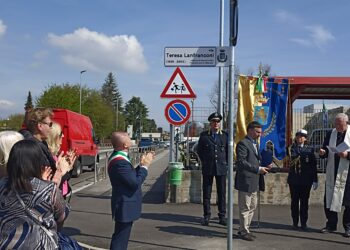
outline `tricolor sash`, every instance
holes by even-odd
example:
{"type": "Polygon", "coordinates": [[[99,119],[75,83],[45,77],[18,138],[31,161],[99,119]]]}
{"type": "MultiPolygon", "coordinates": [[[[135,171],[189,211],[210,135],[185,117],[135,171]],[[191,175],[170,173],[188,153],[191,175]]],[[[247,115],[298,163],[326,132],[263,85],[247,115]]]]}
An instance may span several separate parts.
{"type": "Polygon", "coordinates": [[[114,151],[110,156],[108,159],[108,169],[110,169],[110,168],[116,161],[120,160],[124,160],[130,163],[131,164],[130,160],[127,153],[122,151],[114,151]]]}

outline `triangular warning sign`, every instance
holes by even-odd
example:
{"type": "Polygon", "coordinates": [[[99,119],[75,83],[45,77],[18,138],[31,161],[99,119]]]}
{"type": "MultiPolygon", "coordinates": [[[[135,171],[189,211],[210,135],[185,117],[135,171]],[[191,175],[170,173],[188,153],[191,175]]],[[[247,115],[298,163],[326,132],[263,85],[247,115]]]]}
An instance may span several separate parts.
{"type": "Polygon", "coordinates": [[[162,98],[196,98],[196,94],[195,94],[183,73],[179,67],[177,67],[171,77],[160,96],[162,98]]]}

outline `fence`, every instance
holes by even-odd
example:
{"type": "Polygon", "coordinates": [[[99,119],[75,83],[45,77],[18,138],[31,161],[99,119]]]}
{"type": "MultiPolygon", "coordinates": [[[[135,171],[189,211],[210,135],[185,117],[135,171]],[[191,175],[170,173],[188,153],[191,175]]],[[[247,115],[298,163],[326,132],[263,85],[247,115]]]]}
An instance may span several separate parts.
{"type": "MultiPolygon", "coordinates": [[[[95,159],[95,160],[94,183],[107,178],[108,174],[108,159],[114,150],[113,148],[109,148],[107,149],[100,149],[95,159]],[[99,164],[98,159],[97,161],[98,157],[100,159],[105,159],[104,164],[99,164]]],[[[129,158],[133,166],[135,166],[139,164],[141,155],[147,152],[153,151],[158,152],[160,147],[156,146],[142,147],[133,146],[135,147],[130,147],[128,153],[129,158]]]]}

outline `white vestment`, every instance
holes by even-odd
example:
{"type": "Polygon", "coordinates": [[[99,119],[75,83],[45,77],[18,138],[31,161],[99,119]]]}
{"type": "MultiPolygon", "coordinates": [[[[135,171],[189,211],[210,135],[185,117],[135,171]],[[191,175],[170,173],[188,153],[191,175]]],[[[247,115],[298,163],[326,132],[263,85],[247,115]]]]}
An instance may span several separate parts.
{"type": "MultiPolygon", "coordinates": [[[[326,208],[328,208],[332,211],[337,212],[341,212],[343,197],[344,197],[345,187],[349,169],[349,160],[346,158],[340,158],[337,174],[335,181],[334,180],[334,168],[335,170],[334,161],[334,153],[328,150],[328,156],[326,172],[326,208]]],[[[337,135],[337,130],[333,129],[330,137],[329,144],[330,147],[336,147],[337,135]]],[[[343,141],[350,145],[350,127],[348,124],[346,134],[343,141]]]]}

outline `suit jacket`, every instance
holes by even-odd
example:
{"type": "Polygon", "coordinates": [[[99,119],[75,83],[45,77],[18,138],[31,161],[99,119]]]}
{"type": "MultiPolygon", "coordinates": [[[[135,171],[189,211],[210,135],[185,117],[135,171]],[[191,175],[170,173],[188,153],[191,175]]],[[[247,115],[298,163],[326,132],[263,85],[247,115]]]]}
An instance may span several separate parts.
{"type": "Polygon", "coordinates": [[[239,142],[236,147],[236,167],[237,167],[235,179],[235,188],[240,191],[251,193],[257,191],[259,186],[259,182],[260,174],[258,174],[261,157],[259,152],[257,152],[255,148],[251,139],[247,136],[239,142]]]}
{"type": "Polygon", "coordinates": [[[139,166],[135,169],[132,165],[128,160],[122,159],[116,159],[111,161],[108,167],[108,172],[112,188],[111,206],[112,212],[112,216],[116,221],[121,222],[130,222],[136,220],[141,217],[142,197],[142,193],[141,186],[145,179],[148,173],[147,169],[139,166]]]}
{"type": "Polygon", "coordinates": [[[228,136],[226,132],[222,131],[216,134],[214,139],[213,135],[210,130],[209,131],[205,131],[201,133],[199,138],[197,151],[201,161],[202,169],[202,175],[226,175],[228,167],[228,136]]]}

